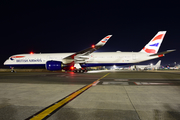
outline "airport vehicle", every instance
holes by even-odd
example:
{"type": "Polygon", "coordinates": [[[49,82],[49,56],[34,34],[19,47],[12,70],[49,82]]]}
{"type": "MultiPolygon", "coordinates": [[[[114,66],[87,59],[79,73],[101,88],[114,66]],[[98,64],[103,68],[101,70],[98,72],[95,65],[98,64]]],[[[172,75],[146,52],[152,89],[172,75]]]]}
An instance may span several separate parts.
{"type": "Polygon", "coordinates": [[[30,54],[20,54],[9,57],[9,59],[4,62],[4,65],[13,66],[11,67],[22,66],[45,66],[47,70],[52,70],[50,71],[59,70],[71,70],[75,72],[84,72],[86,71],[86,67],[103,66],[120,65],[125,65],[135,63],[137,63],[157,58],[162,57],[167,53],[174,51],[175,50],[168,50],[163,52],[157,53],[165,35],[166,31],[159,31],[153,38],[141,51],[137,52],[119,52],[121,51],[113,52],[93,52],[95,51],[105,45],[105,44],[109,39],[112,35],[109,35],[104,38],[95,45],[93,45],[90,47],[84,50],[78,52],[72,53],[50,53],[30,54]]]}
{"type": "Polygon", "coordinates": [[[151,65],[153,64],[147,65],[135,65],[131,66],[131,69],[134,70],[143,70],[154,69],[158,69],[160,67],[161,61],[160,59],[156,64],[157,65],[151,65]]]}

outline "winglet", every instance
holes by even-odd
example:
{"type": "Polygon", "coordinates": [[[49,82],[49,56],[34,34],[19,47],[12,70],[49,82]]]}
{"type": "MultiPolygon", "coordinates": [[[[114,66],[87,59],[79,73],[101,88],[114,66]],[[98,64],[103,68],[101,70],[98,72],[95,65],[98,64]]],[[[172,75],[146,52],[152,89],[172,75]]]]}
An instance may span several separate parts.
{"type": "Polygon", "coordinates": [[[105,37],[94,46],[102,46],[109,40],[112,35],[109,35],[105,37]]]}

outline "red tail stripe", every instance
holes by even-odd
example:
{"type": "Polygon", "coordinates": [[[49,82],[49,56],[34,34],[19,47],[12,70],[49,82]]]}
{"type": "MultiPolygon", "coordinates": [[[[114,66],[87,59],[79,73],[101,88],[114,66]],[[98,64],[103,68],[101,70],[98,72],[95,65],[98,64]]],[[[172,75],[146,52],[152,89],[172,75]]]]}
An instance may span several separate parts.
{"type": "Polygon", "coordinates": [[[162,39],[162,38],[164,34],[161,34],[157,36],[151,41],[153,41],[157,40],[162,39]]]}
{"type": "Polygon", "coordinates": [[[149,49],[144,47],[143,50],[147,53],[156,53],[156,50],[152,49],[149,49]]]}

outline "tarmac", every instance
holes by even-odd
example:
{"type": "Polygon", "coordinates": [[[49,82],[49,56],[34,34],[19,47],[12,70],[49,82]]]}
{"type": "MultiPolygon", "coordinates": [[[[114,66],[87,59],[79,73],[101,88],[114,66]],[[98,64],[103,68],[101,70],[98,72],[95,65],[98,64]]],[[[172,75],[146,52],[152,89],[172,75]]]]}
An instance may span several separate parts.
{"type": "Polygon", "coordinates": [[[180,117],[180,71],[118,71],[91,73],[78,73],[68,72],[64,73],[60,72],[16,72],[16,73],[4,72],[0,72],[0,120],[14,120],[35,119],[60,120],[58,119],[69,120],[139,120],[178,120],[180,117]]]}

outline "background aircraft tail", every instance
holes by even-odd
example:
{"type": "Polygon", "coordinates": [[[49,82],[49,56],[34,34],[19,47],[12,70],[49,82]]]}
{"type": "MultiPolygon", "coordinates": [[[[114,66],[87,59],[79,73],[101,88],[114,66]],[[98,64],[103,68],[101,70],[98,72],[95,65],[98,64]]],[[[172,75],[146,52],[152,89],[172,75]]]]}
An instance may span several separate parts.
{"type": "Polygon", "coordinates": [[[146,43],[146,46],[139,52],[142,52],[150,54],[156,54],[158,51],[162,42],[164,37],[166,33],[166,31],[159,31],[147,45],[146,43]]]}
{"type": "Polygon", "coordinates": [[[160,67],[161,61],[160,59],[156,64],[155,66],[160,67]]]}

